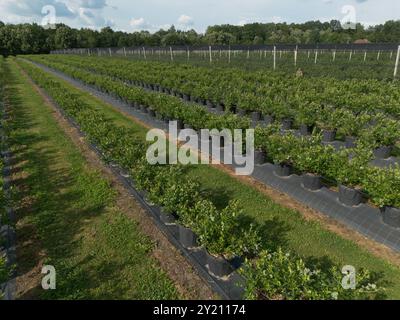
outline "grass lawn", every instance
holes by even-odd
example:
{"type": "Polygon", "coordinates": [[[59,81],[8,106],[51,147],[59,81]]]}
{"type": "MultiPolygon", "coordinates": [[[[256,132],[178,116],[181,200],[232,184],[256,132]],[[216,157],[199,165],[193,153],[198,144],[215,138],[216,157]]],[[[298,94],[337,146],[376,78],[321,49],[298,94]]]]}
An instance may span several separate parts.
{"type": "MultiPolygon", "coordinates": [[[[381,258],[377,257],[351,241],[347,240],[332,232],[327,230],[318,222],[306,221],[299,212],[285,208],[275,203],[264,194],[252,187],[247,185],[219,170],[208,166],[195,166],[187,168],[187,176],[200,182],[203,188],[208,190],[215,203],[220,206],[226,205],[229,199],[238,199],[242,205],[249,219],[254,219],[265,227],[264,237],[266,241],[289,248],[309,259],[315,259],[323,263],[333,262],[343,266],[348,265],[365,268],[380,274],[387,283],[386,285],[388,298],[400,299],[400,268],[381,258]]],[[[81,100],[102,111],[115,124],[132,128],[138,136],[144,138],[147,130],[109,105],[87,93],[72,86],[65,81],[53,76],[54,80],[62,83],[65,88],[77,94],[81,100]]]]}
{"type": "Polygon", "coordinates": [[[29,290],[22,292],[19,298],[64,299],[174,299],[179,298],[175,286],[161,269],[152,254],[154,245],[138,228],[135,222],[125,216],[116,206],[114,192],[108,182],[101,177],[100,173],[90,168],[78,149],[57,124],[52,115],[52,110],[30,84],[13,62],[8,61],[9,75],[7,92],[11,106],[11,115],[9,123],[10,146],[14,156],[14,185],[13,197],[17,220],[16,225],[18,237],[18,275],[33,274],[34,282],[29,290]],[[44,264],[55,266],[57,274],[57,290],[45,291],[39,287],[41,279],[39,266],[44,264]]]}

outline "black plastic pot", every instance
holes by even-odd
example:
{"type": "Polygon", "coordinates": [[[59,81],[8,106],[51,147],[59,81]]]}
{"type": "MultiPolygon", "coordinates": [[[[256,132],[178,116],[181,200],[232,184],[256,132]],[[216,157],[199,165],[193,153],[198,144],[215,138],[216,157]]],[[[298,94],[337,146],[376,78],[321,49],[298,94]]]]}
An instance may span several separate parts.
{"type": "Polygon", "coordinates": [[[356,139],[358,138],[351,136],[346,136],[345,139],[345,144],[346,148],[352,148],[356,147],[356,139]]]}
{"type": "Polygon", "coordinates": [[[264,121],[266,125],[269,125],[273,123],[274,121],[274,117],[270,115],[265,115],[264,117],[264,121]]]}
{"type": "Polygon", "coordinates": [[[291,175],[292,171],[292,166],[287,164],[276,164],[275,167],[275,172],[278,176],[283,177],[287,177],[291,175]]]}
{"type": "Polygon", "coordinates": [[[237,106],[230,106],[229,109],[230,112],[234,114],[238,113],[237,112],[237,106]]]}
{"type": "Polygon", "coordinates": [[[389,207],[385,207],[382,212],[383,216],[383,220],[386,224],[396,228],[400,228],[400,210],[399,208],[389,207]]]}
{"type": "Polygon", "coordinates": [[[237,109],[237,113],[236,114],[241,117],[245,116],[246,115],[246,111],[243,109],[239,109],[241,108],[237,109]]]}
{"type": "Polygon", "coordinates": [[[254,122],[258,122],[261,118],[261,113],[257,111],[253,112],[251,114],[251,120],[254,122]]]}
{"type": "Polygon", "coordinates": [[[313,126],[303,124],[301,125],[300,126],[299,131],[301,135],[305,136],[310,135],[313,129],[313,126]]]}
{"type": "Polygon", "coordinates": [[[220,113],[224,112],[225,107],[224,106],[224,105],[220,103],[220,104],[217,105],[216,110],[218,112],[222,112],[220,113]]]}
{"type": "Polygon", "coordinates": [[[322,141],[325,142],[333,142],[335,139],[337,130],[322,130],[322,141]]]}
{"type": "Polygon", "coordinates": [[[189,95],[185,94],[183,94],[183,99],[188,102],[190,101],[190,99],[189,95]]]}
{"type": "Polygon", "coordinates": [[[179,240],[183,247],[184,246],[186,248],[194,248],[198,247],[197,239],[197,235],[190,229],[179,225],[179,240]]]}
{"type": "Polygon", "coordinates": [[[293,124],[293,120],[289,119],[283,119],[282,122],[282,129],[285,130],[290,130],[292,128],[293,124]]]}
{"type": "Polygon", "coordinates": [[[215,108],[215,105],[209,100],[207,100],[206,103],[207,107],[211,108],[215,108]]]}
{"type": "Polygon", "coordinates": [[[156,111],[155,114],[156,119],[158,120],[162,120],[162,116],[160,112],[156,111]]]}
{"type": "Polygon", "coordinates": [[[177,129],[180,130],[184,129],[184,124],[182,120],[176,120],[177,122],[177,129]]]}
{"type": "Polygon", "coordinates": [[[254,159],[256,165],[261,165],[265,163],[266,161],[266,152],[264,151],[259,150],[255,150],[254,159]]]}
{"type": "Polygon", "coordinates": [[[142,106],[141,104],[140,109],[143,113],[147,113],[148,111],[147,107],[143,105],[142,106]]]}
{"type": "Polygon", "coordinates": [[[304,174],[302,177],[302,184],[304,188],[313,191],[320,190],[322,186],[322,182],[321,177],[316,175],[310,174],[304,174]]]}
{"type": "Polygon", "coordinates": [[[339,185],[339,201],[343,204],[349,206],[356,206],[360,205],[363,199],[363,197],[360,191],[356,189],[351,188],[341,185],[339,185]]]}
{"type": "Polygon", "coordinates": [[[225,277],[229,275],[233,272],[233,269],[229,262],[224,259],[224,258],[220,257],[216,257],[209,254],[207,254],[207,261],[208,267],[210,274],[211,274],[218,277],[225,277]]]}
{"type": "Polygon", "coordinates": [[[176,224],[176,219],[173,215],[168,213],[163,210],[161,210],[160,213],[160,220],[166,225],[172,225],[176,224]]]}
{"type": "Polygon", "coordinates": [[[155,111],[152,109],[148,109],[148,113],[150,117],[155,117],[155,111]]]}
{"type": "Polygon", "coordinates": [[[380,147],[375,149],[373,153],[374,153],[375,158],[380,159],[386,159],[390,157],[392,152],[393,148],[392,146],[382,146],[380,147]]]}

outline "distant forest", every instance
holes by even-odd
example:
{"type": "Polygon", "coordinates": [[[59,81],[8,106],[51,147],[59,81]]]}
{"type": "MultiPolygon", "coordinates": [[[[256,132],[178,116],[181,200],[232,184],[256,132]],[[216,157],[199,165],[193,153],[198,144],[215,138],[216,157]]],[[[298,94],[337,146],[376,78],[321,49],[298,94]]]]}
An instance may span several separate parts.
{"type": "Polygon", "coordinates": [[[383,24],[367,28],[360,24],[354,29],[343,29],[338,21],[333,20],[329,22],[312,21],[300,24],[274,23],[253,23],[242,26],[228,25],[222,25],[210,26],[203,35],[193,30],[186,31],[176,30],[173,26],[168,30],[160,30],[154,33],[146,31],[129,33],[111,30],[108,26],[99,31],[88,29],[74,29],[62,24],[58,24],[53,28],[45,28],[36,24],[21,24],[17,25],[0,23],[0,54],[5,55],[40,53],[46,53],[52,50],[73,48],[120,47],[153,46],[216,45],[289,44],[351,43],[358,39],[367,39],[372,43],[400,43],[400,21],[389,21],[383,24]]]}

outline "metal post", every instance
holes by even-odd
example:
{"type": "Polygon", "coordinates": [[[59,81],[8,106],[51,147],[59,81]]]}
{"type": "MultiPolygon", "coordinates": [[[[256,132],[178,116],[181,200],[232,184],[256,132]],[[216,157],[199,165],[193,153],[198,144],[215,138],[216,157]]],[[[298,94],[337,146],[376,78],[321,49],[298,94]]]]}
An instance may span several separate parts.
{"type": "Polygon", "coordinates": [[[274,46],[273,55],[273,70],[276,70],[276,46],[274,46]]]}
{"type": "Polygon", "coordinates": [[[315,58],[314,63],[317,64],[318,54],[318,50],[316,50],[315,53],[315,58]]]}
{"type": "Polygon", "coordinates": [[[170,49],[171,61],[173,61],[174,60],[173,55],[173,51],[171,46],[170,49]]]}
{"type": "Polygon", "coordinates": [[[212,48],[213,47],[209,46],[209,55],[210,63],[212,63],[212,48]]]}
{"type": "Polygon", "coordinates": [[[400,46],[399,44],[396,58],[394,73],[394,78],[396,78],[398,72],[398,68],[400,57],[400,46]]]}

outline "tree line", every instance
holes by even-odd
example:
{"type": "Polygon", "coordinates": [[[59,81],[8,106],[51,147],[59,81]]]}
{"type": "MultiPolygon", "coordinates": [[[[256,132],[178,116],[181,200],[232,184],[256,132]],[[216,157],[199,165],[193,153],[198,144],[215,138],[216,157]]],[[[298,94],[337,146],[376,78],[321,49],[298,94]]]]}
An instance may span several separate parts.
{"type": "Polygon", "coordinates": [[[75,29],[63,24],[58,24],[51,28],[41,26],[37,24],[5,24],[0,21],[0,54],[7,55],[45,53],[55,50],[73,48],[122,47],[149,46],[177,46],[210,45],[292,44],[351,43],[358,39],[367,39],[373,43],[400,43],[400,21],[388,21],[383,24],[366,28],[358,23],[355,28],[349,29],[342,26],[339,21],[333,20],[329,22],[311,21],[299,24],[277,23],[252,23],[241,26],[231,25],[218,25],[208,27],[205,33],[198,33],[194,30],[183,31],[176,30],[174,26],[167,30],[162,30],[152,33],[145,31],[128,33],[120,31],[115,31],[109,27],[104,28],[99,31],[85,28],[75,29]]]}

